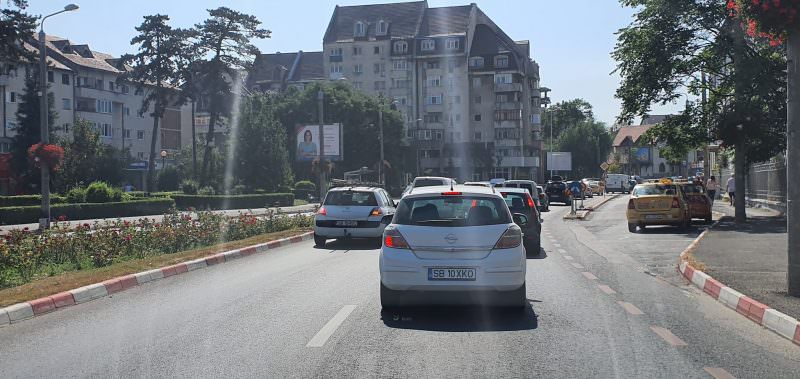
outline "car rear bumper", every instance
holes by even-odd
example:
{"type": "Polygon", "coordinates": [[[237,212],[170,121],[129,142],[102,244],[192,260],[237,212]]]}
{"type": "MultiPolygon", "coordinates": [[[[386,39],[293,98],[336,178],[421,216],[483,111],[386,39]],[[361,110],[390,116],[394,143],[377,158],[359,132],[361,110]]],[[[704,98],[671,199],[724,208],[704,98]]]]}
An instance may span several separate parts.
{"type": "Polygon", "coordinates": [[[685,219],[683,211],[679,209],[674,209],[669,211],[657,211],[647,212],[631,210],[627,210],[627,220],[629,224],[646,225],[680,225],[685,222],[685,219]]]}
{"type": "Polygon", "coordinates": [[[378,223],[378,227],[368,228],[359,228],[355,227],[351,228],[343,227],[324,227],[314,226],[314,233],[319,236],[330,238],[343,238],[347,237],[358,238],[381,238],[387,224],[378,223]]]}
{"type": "Polygon", "coordinates": [[[397,291],[433,291],[437,292],[482,291],[511,291],[519,288],[525,283],[526,265],[525,249],[521,245],[516,248],[510,249],[494,250],[483,259],[420,259],[410,250],[402,249],[382,248],[379,261],[381,281],[387,288],[397,291]],[[437,281],[428,279],[428,268],[476,268],[475,281],[437,281]]]}

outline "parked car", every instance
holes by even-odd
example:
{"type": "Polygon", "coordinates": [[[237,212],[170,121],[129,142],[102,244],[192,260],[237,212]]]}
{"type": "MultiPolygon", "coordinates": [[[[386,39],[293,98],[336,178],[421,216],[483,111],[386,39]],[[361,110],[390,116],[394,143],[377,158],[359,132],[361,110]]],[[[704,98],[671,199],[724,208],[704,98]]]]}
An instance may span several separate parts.
{"type": "Polygon", "coordinates": [[[610,193],[613,192],[624,193],[628,193],[631,189],[629,181],[631,176],[624,174],[607,174],[605,182],[605,191],[610,193]]]}
{"type": "Polygon", "coordinates": [[[587,183],[587,184],[591,190],[593,196],[594,195],[603,195],[604,191],[604,184],[602,180],[598,178],[587,178],[583,180],[587,183]]]}
{"type": "Polygon", "coordinates": [[[708,196],[704,185],[700,183],[679,183],[681,189],[686,198],[689,205],[691,219],[697,218],[702,219],[709,224],[712,220],[712,207],[711,200],[708,196]]]}
{"type": "Polygon", "coordinates": [[[535,187],[537,188],[538,197],[540,201],[539,204],[539,208],[540,212],[549,212],[549,199],[543,187],[539,185],[539,186],[535,187]]]}
{"type": "Polygon", "coordinates": [[[588,178],[585,178],[580,180],[585,185],[584,196],[587,198],[593,198],[594,194],[594,192],[591,186],[590,179],[588,178]]]}
{"type": "Polygon", "coordinates": [[[403,193],[403,196],[410,192],[415,188],[418,188],[430,186],[446,186],[455,185],[456,181],[450,178],[443,177],[425,176],[420,177],[416,177],[409,186],[408,185],[403,193]]]}
{"type": "Polygon", "coordinates": [[[561,181],[551,181],[546,184],[545,191],[549,199],[549,203],[558,202],[564,203],[566,205],[571,205],[571,200],[570,196],[566,192],[567,188],[565,183],[561,181]]]}
{"type": "Polygon", "coordinates": [[[527,263],[522,240],[522,228],[527,228],[528,218],[522,214],[512,214],[500,193],[484,187],[456,185],[452,190],[448,187],[427,187],[412,191],[401,200],[391,224],[384,231],[382,248],[379,255],[380,293],[381,304],[384,309],[421,304],[449,305],[453,304],[476,303],[513,307],[522,310],[527,305],[525,276],[527,263]]]}
{"type": "Polygon", "coordinates": [[[384,228],[390,223],[395,211],[395,203],[383,188],[373,187],[335,187],[328,191],[322,204],[314,217],[314,236],[315,246],[324,247],[328,239],[357,238],[373,238],[378,239],[382,237],[384,228]]]}
{"type": "Polygon", "coordinates": [[[633,191],[629,200],[626,214],[629,232],[636,232],[637,226],[643,230],[648,225],[670,225],[688,229],[691,222],[690,208],[680,186],[667,179],[658,182],[644,183],[636,186],[633,191]]]}
{"type": "Polygon", "coordinates": [[[541,247],[541,226],[542,220],[535,202],[527,189],[521,188],[498,188],[497,191],[501,194],[510,210],[514,214],[519,213],[524,215],[529,219],[526,227],[522,228],[523,236],[523,243],[528,256],[536,256],[540,253],[541,247]]]}

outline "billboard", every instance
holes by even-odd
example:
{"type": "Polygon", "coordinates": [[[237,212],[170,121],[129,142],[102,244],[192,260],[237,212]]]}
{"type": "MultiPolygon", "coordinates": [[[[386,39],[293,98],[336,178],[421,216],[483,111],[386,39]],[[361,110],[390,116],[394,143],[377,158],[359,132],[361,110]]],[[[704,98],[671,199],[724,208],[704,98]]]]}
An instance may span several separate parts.
{"type": "Polygon", "coordinates": [[[547,170],[552,171],[571,171],[571,152],[547,152],[547,170]]]}
{"type": "Polygon", "coordinates": [[[646,147],[640,147],[638,148],[631,148],[631,156],[634,163],[638,163],[643,164],[650,163],[651,159],[650,158],[650,148],[646,147]]]}
{"type": "MultiPolygon", "coordinates": [[[[298,125],[296,128],[296,159],[299,161],[311,161],[317,159],[320,153],[319,146],[320,137],[319,129],[319,125],[298,125]]],[[[339,161],[343,160],[342,151],[341,124],[329,124],[323,125],[324,137],[324,152],[326,160],[339,161]]]]}

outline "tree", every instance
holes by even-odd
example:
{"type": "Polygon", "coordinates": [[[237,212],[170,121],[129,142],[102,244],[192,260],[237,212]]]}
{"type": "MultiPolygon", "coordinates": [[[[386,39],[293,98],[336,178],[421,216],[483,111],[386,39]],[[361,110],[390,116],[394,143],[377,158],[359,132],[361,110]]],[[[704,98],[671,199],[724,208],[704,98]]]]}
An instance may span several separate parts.
{"type": "MultiPolygon", "coordinates": [[[[36,18],[24,12],[24,10],[27,6],[27,0],[13,0],[9,2],[11,6],[0,9],[0,58],[0,69],[5,69],[4,64],[14,64],[35,61],[36,56],[35,52],[26,48],[21,42],[26,40],[34,34],[37,23],[36,18]]],[[[0,74],[6,73],[5,70],[1,70],[0,74]]]]}
{"type": "Polygon", "coordinates": [[[184,35],[167,24],[169,17],[165,15],[158,15],[145,16],[142,24],[135,29],[140,33],[131,40],[131,45],[138,45],[138,53],[121,57],[123,64],[131,64],[132,68],[119,77],[118,81],[131,81],[135,83],[137,90],[144,93],[142,104],[138,112],[141,116],[149,111],[153,121],[146,185],[148,190],[153,189],[153,177],[156,154],[159,123],[169,105],[175,105],[175,101],[178,97],[175,90],[179,86],[178,63],[180,55],[185,52],[182,43],[184,35]]]}
{"type": "Polygon", "coordinates": [[[551,135],[552,128],[552,137],[554,142],[558,140],[562,132],[569,128],[593,119],[593,112],[591,104],[581,98],[569,100],[560,102],[549,107],[543,115],[543,137],[549,139],[551,135]]]}
{"type": "Polygon", "coordinates": [[[600,164],[605,162],[611,150],[613,140],[604,123],[595,121],[590,118],[589,121],[583,122],[562,132],[558,141],[558,147],[559,151],[566,151],[573,152],[572,157],[572,172],[573,176],[578,178],[594,176],[600,176],[601,171],[600,164]]]}
{"type": "Polygon", "coordinates": [[[59,141],[64,149],[64,163],[59,173],[54,180],[56,190],[64,192],[74,187],[88,184],[95,181],[103,181],[113,185],[120,184],[124,178],[125,158],[128,152],[123,152],[102,142],[98,131],[94,130],[88,121],[78,119],[72,129],[72,139],[59,141]]]}
{"type": "Polygon", "coordinates": [[[259,27],[262,23],[254,16],[239,12],[226,7],[221,7],[208,10],[210,16],[203,23],[195,26],[198,40],[195,49],[200,55],[210,55],[209,60],[198,63],[199,74],[196,79],[203,83],[203,93],[208,99],[209,122],[208,131],[206,136],[204,157],[200,178],[201,185],[207,185],[209,177],[208,173],[215,141],[215,128],[221,117],[228,118],[231,113],[232,101],[231,97],[232,89],[232,82],[239,79],[239,70],[243,70],[250,66],[252,57],[258,54],[258,50],[249,40],[256,38],[270,38],[270,31],[259,27]]]}
{"type": "MultiPolygon", "coordinates": [[[[14,129],[15,133],[11,145],[11,169],[29,186],[38,188],[41,178],[37,175],[38,170],[34,168],[34,163],[29,160],[28,149],[33,145],[41,142],[40,98],[38,92],[37,69],[25,78],[25,91],[20,101],[16,114],[17,124],[14,129]]],[[[53,94],[48,93],[48,107],[49,113],[48,122],[51,140],[53,137],[53,127],[56,116],[53,106],[53,94]]]]}
{"type": "Polygon", "coordinates": [[[267,95],[255,94],[243,100],[239,113],[237,139],[235,154],[237,165],[235,169],[235,176],[246,186],[251,189],[265,189],[269,191],[275,191],[281,184],[290,185],[294,182],[287,147],[286,131],[276,119],[271,101],[267,95]]]}
{"type": "MultiPolygon", "coordinates": [[[[785,148],[785,138],[781,130],[785,116],[785,83],[782,71],[785,66],[785,57],[779,49],[746,36],[740,22],[732,17],[724,0],[620,0],[623,5],[637,8],[637,12],[633,24],[618,31],[618,41],[612,56],[618,61],[617,70],[623,80],[615,95],[623,101],[619,122],[626,122],[649,111],[652,104],[667,104],[687,95],[699,95],[703,90],[709,93],[708,102],[691,104],[684,117],[654,128],[651,136],[663,141],[677,133],[695,138],[707,129],[710,139],[723,141],[721,145],[735,148],[736,193],[744,194],[746,163],[766,159],[785,148]],[[703,79],[706,74],[712,79],[707,81],[703,79]]],[[[746,218],[744,196],[736,196],[736,221],[741,222],[746,218]]],[[[698,142],[703,143],[709,141],[707,136],[698,142]]],[[[681,139],[672,139],[677,145],[681,139]]],[[[689,148],[685,145],[674,149],[689,148]]]]}

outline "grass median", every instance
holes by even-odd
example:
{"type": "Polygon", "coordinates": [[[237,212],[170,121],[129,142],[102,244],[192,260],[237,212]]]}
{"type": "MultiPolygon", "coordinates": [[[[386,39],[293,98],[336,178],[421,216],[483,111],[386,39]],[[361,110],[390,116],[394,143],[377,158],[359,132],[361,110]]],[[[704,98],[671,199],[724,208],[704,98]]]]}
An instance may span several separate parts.
{"type": "Polygon", "coordinates": [[[52,276],[37,278],[28,283],[18,286],[0,290],[0,307],[6,306],[47,296],[121,276],[154,269],[227,251],[276,240],[308,232],[312,229],[308,227],[297,227],[291,229],[262,234],[242,239],[179,252],[117,262],[107,266],[93,268],[77,271],[71,271],[52,276]]]}

